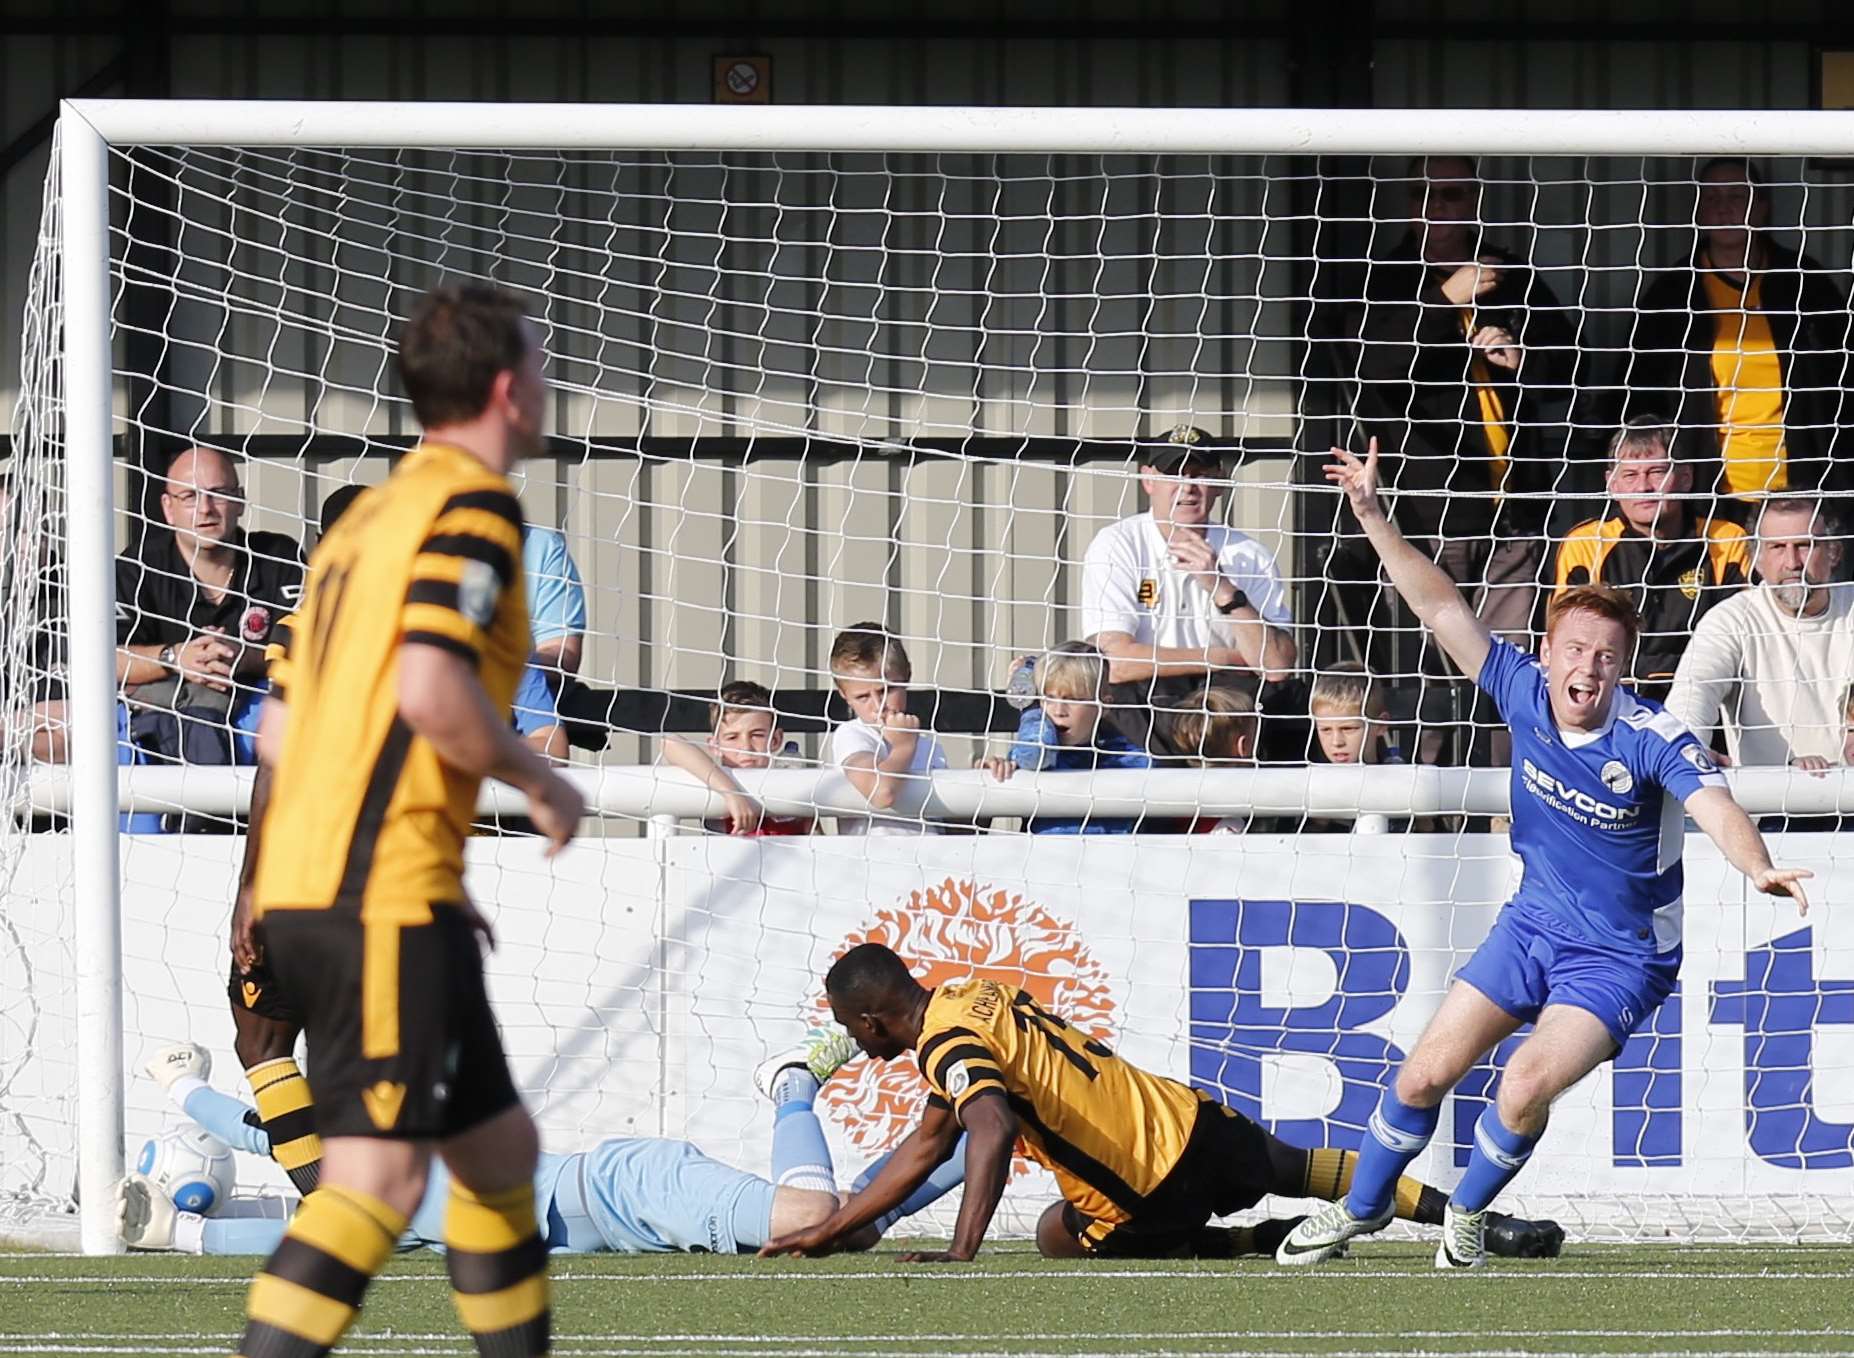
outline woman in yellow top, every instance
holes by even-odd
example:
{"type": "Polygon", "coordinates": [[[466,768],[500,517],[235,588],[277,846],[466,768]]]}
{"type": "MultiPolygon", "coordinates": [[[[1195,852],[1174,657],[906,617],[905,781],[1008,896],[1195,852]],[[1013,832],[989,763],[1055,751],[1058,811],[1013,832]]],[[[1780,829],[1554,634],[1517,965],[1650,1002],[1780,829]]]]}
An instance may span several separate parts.
{"type": "Polygon", "coordinates": [[[1845,489],[1852,483],[1839,445],[1854,417],[1854,404],[1844,394],[1848,365],[1849,316],[1847,298],[1833,276],[1816,260],[1770,239],[1770,199],[1762,174],[1745,158],[1717,158],[1704,163],[1697,174],[1696,246],[1690,263],[1648,279],[1639,296],[1627,385],[1630,413],[1662,413],[1696,437],[1685,451],[1695,459],[1694,488],[1722,496],[1717,512],[1738,519],[1753,497],[1769,493],[1845,489]]]}

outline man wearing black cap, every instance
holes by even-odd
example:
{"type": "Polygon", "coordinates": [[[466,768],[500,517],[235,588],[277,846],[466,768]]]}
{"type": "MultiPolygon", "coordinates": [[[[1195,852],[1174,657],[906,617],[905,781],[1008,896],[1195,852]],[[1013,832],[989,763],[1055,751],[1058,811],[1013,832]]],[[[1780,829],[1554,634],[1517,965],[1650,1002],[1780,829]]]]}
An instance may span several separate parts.
{"type": "Polygon", "coordinates": [[[1219,676],[1269,682],[1286,677],[1296,659],[1287,597],[1273,556],[1256,540],[1213,520],[1228,475],[1223,456],[1203,430],[1180,424],[1160,444],[1144,449],[1139,472],[1151,509],[1105,527],[1088,547],[1083,568],[1082,631],[1107,657],[1110,683],[1138,694],[1141,704],[1159,703],[1219,676]]]}

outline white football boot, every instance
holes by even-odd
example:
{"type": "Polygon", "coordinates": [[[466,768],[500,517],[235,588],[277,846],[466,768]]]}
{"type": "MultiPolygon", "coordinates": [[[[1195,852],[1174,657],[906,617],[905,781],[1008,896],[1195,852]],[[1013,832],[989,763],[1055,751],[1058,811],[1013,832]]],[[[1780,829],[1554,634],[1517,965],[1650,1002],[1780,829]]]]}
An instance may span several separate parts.
{"type": "Polygon", "coordinates": [[[1460,1211],[1451,1203],[1446,1206],[1441,1239],[1435,1259],[1435,1268],[1450,1270],[1470,1270],[1482,1268],[1486,1262],[1485,1239],[1485,1211],[1472,1212],[1460,1211]]]}
{"type": "Polygon", "coordinates": [[[1299,1267],[1320,1264],[1344,1252],[1348,1241],[1354,1237],[1382,1230],[1395,1216],[1395,1203],[1388,1204],[1383,1214],[1377,1218],[1363,1219],[1351,1215],[1344,1198],[1330,1203],[1303,1221],[1283,1240],[1276,1253],[1276,1262],[1282,1266],[1299,1267]]]}
{"type": "Polygon", "coordinates": [[[800,1067],[809,1071],[820,1085],[826,1083],[841,1067],[858,1054],[858,1050],[846,1032],[835,1024],[812,1027],[799,1045],[771,1057],[756,1067],[753,1076],[754,1085],[764,1097],[773,1102],[780,1072],[788,1068],[800,1067]]]}

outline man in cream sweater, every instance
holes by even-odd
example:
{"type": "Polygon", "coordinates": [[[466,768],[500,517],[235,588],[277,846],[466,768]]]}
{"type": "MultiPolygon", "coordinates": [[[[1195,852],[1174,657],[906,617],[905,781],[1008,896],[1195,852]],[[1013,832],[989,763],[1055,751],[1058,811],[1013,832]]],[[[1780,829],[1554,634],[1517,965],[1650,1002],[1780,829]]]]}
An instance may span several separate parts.
{"type": "Polygon", "coordinates": [[[1854,679],[1854,584],[1833,582],[1843,552],[1830,527],[1825,506],[1815,499],[1788,497],[1767,501],[1758,520],[1756,567],[1759,583],[1716,606],[1702,618],[1678,667],[1666,708],[1704,740],[1724,716],[1730,762],[1743,765],[1784,765],[1820,771],[1842,761],[1845,698],[1854,679]]]}

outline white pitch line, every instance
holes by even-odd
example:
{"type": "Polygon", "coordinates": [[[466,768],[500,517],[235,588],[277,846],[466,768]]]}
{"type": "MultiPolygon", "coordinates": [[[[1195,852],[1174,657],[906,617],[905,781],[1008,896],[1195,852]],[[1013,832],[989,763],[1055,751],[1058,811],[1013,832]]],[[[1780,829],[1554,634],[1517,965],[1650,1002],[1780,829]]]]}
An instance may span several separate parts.
{"type": "MultiPolygon", "coordinates": [[[[756,1335],[732,1333],[658,1333],[608,1332],[555,1334],[558,1343],[699,1344],[756,1344],[778,1347],[832,1343],[909,1344],[1010,1341],[1016,1339],[1081,1342],[1135,1339],[1172,1342],[1238,1340],[1376,1340],[1648,1338],[1671,1339],[1765,1338],[1854,1338],[1854,1328],[1795,1327],[1782,1329],[1728,1328],[1679,1330],[1661,1329],[1557,1329],[1542,1337],[1537,1330],[1445,1329],[1413,1330],[1229,1330],[1158,1332],[1095,1331],[1073,1332],[953,1332],[756,1335]]],[[[140,1336],[122,1332],[57,1332],[0,1332],[0,1343],[33,1340],[126,1342],[137,1338],[174,1339],[168,1332],[140,1336]]],[[[377,1334],[349,1334],[344,1345],[470,1341],[458,1332],[416,1332],[396,1330],[377,1334]]]]}
{"type": "MultiPolygon", "coordinates": [[[[160,1345],[136,1344],[48,1344],[40,1339],[29,1346],[0,1344],[0,1354],[129,1354],[170,1355],[223,1354],[223,1344],[160,1345]]],[[[635,1348],[585,1347],[569,1341],[555,1344],[554,1352],[593,1358],[753,1358],[768,1351],[759,1343],[749,1347],[635,1348]]],[[[1565,1350],[1545,1347],[1498,1349],[1413,1349],[1408,1346],[1375,1350],[1347,1349],[1347,1358],[1463,1358],[1467,1351],[1479,1358],[1566,1358],[1565,1350]]],[[[1751,1349],[1707,1350],[1680,1349],[1676,1350],[1616,1350],[1617,1358],[1854,1358],[1854,1350],[1751,1349]]],[[[1064,1349],[1010,1350],[1018,1358],[1205,1358],[1206,1349],[1154,1349],[1130,1347],[1131,1339],[1114,1348],[1095,1351],[1064,1349]]],[[[780,1350],[780,1358],[892,1358],[896,1350],[888,1348],[854,1349],[832,1344],[823,1348],[780,1350]]],[[[464,1345],[442,1347],[370,1347],[365,1351],[383,1358],[444,1358],[469,1351],[464,1345]]],[[[1279,1353],[1279,1349],[1216,1351],[1241,1354],[1279,1353]]],[[[998,1352],[994,1344],[967,1352],[974,1356],[998,1352]]],[[[921,1350],[938,1358],[954,1358],[943,1350],[921,1350]]]]}
{"type": "MultiPolygon", "coordinates": [[[[1124,1279],[1224,1281],[1249,1285],[1268,1282],[1293,1283],[1437,1279],[1436,1270],[1426,1265],[1403,1268],[1362,1268],[1342,1265],[1307,1269],[1254,1270],[1110,1269],[1093,1267],[1041,1270],[971,1270],[944,1266],[846,1272],[701,1272],[634,1275],[619,1273],[551,1273],[550,1283],[593,1283],[609,1286],[731,1282],[834,1285],[851,1281],[965,1282],[988,1281],[1034,1282],[1085,1279],[1124,1279]]],[[[1842,1272],[1757,1270],[1730,1271],[1626,1270],[1504,1270],[1495,1266],[1472,1280],[1453,1279],[1447,1285],[1508,1285],[1586,1281],[1819,1281],[1844,1279],[1842,1272]]],[[[102,1274],[94,1276],[0,1275],[0,1285],[102,1287],[135,1284],[248,1287],[251,1275],[230,1275],[215,1278],[102,1274]]],[[[376,1284],[407,1283],[450,1286],[445,1274],[381,1275],[376,1284]]]]}

